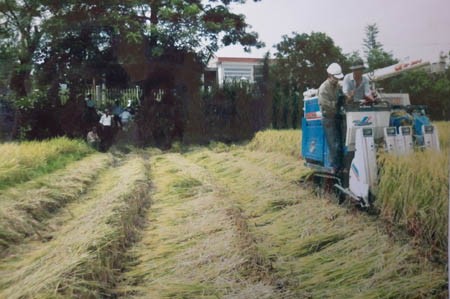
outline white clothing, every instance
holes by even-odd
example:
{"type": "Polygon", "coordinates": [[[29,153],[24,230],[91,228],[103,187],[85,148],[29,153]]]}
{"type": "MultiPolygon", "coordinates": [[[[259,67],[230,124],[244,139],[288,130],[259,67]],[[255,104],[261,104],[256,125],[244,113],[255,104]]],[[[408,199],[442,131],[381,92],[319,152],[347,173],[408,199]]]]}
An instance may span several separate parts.
{"type": "Polygon", "coordinates": [[[112,122],[113,116],[111,115],[102,114],[102,115],[99,122],[101,124],[104,126],[111,126],[112,124],[112,122]]]}

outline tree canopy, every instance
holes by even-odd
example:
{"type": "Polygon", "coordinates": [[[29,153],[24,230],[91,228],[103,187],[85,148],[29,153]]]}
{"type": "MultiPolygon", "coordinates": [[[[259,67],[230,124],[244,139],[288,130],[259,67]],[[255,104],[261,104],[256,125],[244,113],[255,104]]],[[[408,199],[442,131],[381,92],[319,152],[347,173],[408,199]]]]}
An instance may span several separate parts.
{"type": "Polygon", "coordinates": [[[319,32],[305,33],[301,34],[294,32],[291,36],[285,35],[282,37],[282,41],[275,46],[277,51],[275,54],[276,61],[273,65],[271,73],[271,77],[274,85],[274,101],[273,124],[275,128],[298,127],[300,118],[300,107],[302,104],[303,92],[308,88],[318,88],[327,77],[326,70],[327,66],[333,62],[338,62],[345,68],[347,65],[346,57],[342,54],[342,50],[337,46],[331,38],[324,33],[319,32]]]}
{"type": "MultiPolygon", "coordinates": [[[[258,39],[257,33],[250,31],[243,15],[233,13],[230,8],[230,4],[244,4],[246,0],[211,0],[207,1],[195,0],[132,0],[128,1],[106,0],[77,1],[73,0],[64,1],[36,0],[5,0],[0,4],[1,36],[0,48],[3,57],[8,53],[8,49],[17,49],[14,59],[13,71],[10,77],[10,87],[19,97],[27,95],[30,89],[25,86],[33,69],[42,70],[48,74],[60,73],[58,80],[62,80],[75,73],[85,76],[98,67],[104,68],[118,61],[116,48],[118,41],[143,49],[145,57],[161,57],[167,49],[175,48],[182,51],[196,53],[200,60],[206,62],[210,55],[223,46],[241,43],[248,52],[251,47],[260,47],[264,45],[258,39]]],[[[42,83],[50,81],[45,79],[42,83]]]]}
{"type": "MultiPolygon", "coordinates": [[[[107,86],[123,88],[130,84],[132,76],[126,66],[132,64],[152,75],[147,69],[151,66],[165,65],[166,71],[173,73],[167,80],[173,80],[179,73],[170,66],[171,60],[179,57],[192,59],[199,65],[205,65],[211,55],[221,47],[234,44],[241,44],[247,52],[252,47],[262,47],[263,43],[259,41],[257,32],[252,32],[243,15],[232,12],[232,5],[244,4],[246,0],[134,0],[124,1],[112,0],[66,1],[38,0],[2,0],[0,4],[0,59],[9,62],[2,64],[1,83],[11,91],[8,96],[12,99],[19,111],[15,115],[16,123],[23,128],[36,127],[39,119],[46,120],[42,127],[52,125],[57,128],[61,128],[58,123],[82,123],[83,95],[87,87],[92,86],[92,81],[106,83],[107,86]],[[67,85],[69,89],[68,102],[62,103],[59,97],[59,90],[61,84],[67,85]]],[[[71,136],[79,136],[84,130],[70,127],[71,136]]],[[[156,84],[160,81],[148,84],[150,79],[141,78],[141,83],[144,79],[147,87],[156,84]]],[[[65,132],[55,132],[51,134],[61,134],[65,132]]],[[[173,108],[167,106],[167,111],[173,108]]]]}
{"type": "Polygon", "coordinates": [[[364,53],[366,57],[368,65],[369,71],[392,65],[398,62],[398,60],[394,58],[392,54],[384,50],[382,44],[378,40],[379,29],[376,23],[374,23],[366,26],[365,30],[366,36],[363,41],[364,53]]]}

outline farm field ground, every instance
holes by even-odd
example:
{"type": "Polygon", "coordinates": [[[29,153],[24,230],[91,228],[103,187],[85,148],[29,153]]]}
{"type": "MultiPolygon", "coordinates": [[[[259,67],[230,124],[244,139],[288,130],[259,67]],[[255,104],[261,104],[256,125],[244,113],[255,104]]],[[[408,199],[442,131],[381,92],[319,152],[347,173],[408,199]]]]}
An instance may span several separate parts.
{"type": "Polygon", "coordinates": [[[163,152],[154,149],[133,150],[129,153],[91,154],[56,170],[0,190],[0,298],[313,298],[444,298],[448,295],[446,264],[429,258],[417,240],[400,227],[398,233],[392,231],[392,221],[388,226],[386,218],[361,213],[350,204],[340,206],[331,195],[299,183],[299,178],[307,172],[295,149],[298,144],[290,145],[301,132],[297,131],[274,132],[270,130],[246,145],[226,145],[218,143],[203,147],[186,148],[178,152],[163,152]]]}

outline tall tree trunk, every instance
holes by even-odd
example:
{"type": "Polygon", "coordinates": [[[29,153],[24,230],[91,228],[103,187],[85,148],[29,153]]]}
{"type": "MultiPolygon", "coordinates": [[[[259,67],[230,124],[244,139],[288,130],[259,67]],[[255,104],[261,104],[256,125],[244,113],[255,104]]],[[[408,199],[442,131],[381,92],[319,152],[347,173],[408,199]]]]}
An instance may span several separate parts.
{"type": "MultiPolygon", "coordinates": [[[[15,98],[19,99],[28,95],[27,88],[27,83],[30,77],[30,71],[27,69],[29,64],[27,61],[21,60],[19,66],[14,70],[10,80],[10,86],[15,94],[15,98]]],[[[15,109],[14,118],[11,135],[12,139],[17,139],[20,133],[19,131],[20,125],[21,127],[22,118],[20,109],[17,106],[15,109]]]]}
{"type": "MultiPolygon", "coordinates": [[[[158,24],[158,16],[159,10],[161,5],[160,0],[152,0],[150,4],[151,11],[150,20],[152,27],[155,26],[155,28],[158,24]]],[[[151,32],[150,41],[150,48],[156,47],[158,38],[156,30],[151,32]]]]}

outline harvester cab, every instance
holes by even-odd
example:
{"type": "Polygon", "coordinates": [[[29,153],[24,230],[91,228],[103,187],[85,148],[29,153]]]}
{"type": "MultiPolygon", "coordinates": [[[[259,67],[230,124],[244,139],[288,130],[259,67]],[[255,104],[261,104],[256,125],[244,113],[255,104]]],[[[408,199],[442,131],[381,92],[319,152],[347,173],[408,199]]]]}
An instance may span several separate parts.
{"type": "MultiPolygon", "coordinates": [[[[409,94],[389,94],[377,93],[378,101],[369,105],[363,102],[346,105],[340,105],[338,117],[338,140],[340,141],[338,150],[339,162],[336,167],[330,160],[329,149],[322,123],[322,113],[320,108],[316,90],[311,89],[304,93],[304,116],[302,120],[302,145],[301,154],[307,166],[314,170],[313,176],[334,181],[334,185],[340,193],[341,198],[350,198],[354,200],[362,207],[369,207],[373,198],[373,194],[378,181],[377,151],[384,151],[398,155],[406,155],[417,149],[432,149],[439,150],[438,133],[436,127],[432,125],[426,114],[425,106],[410,106],[409,94]]],[[[373,82],[393,76],[392,71],[381,73],[377,70],[369,76],[373,82]]],[[[405,67],[399,68],[394,66],[392,69],[395,74],[405,71],[405,67]]],[[[424,64],[416,62],[412,66],[424,64]]]]}

